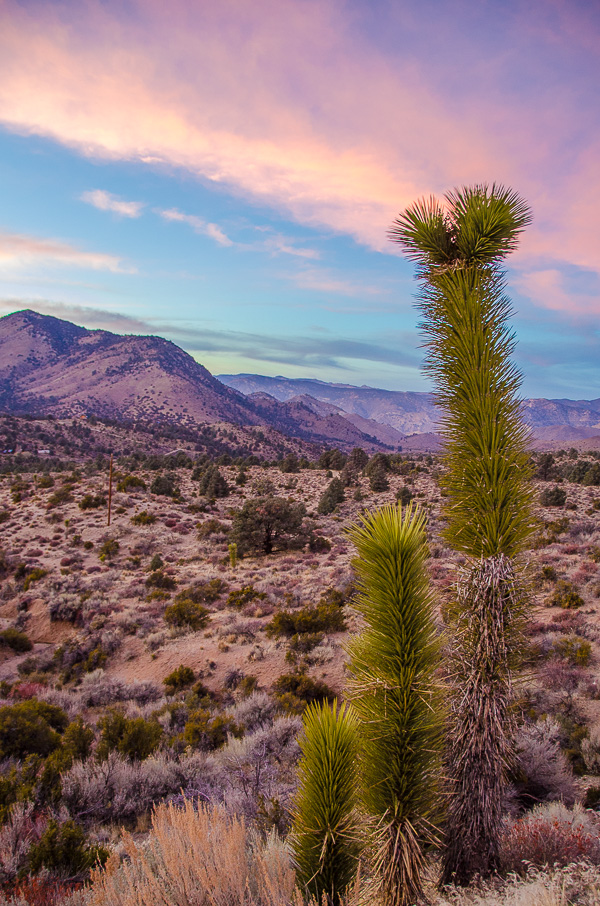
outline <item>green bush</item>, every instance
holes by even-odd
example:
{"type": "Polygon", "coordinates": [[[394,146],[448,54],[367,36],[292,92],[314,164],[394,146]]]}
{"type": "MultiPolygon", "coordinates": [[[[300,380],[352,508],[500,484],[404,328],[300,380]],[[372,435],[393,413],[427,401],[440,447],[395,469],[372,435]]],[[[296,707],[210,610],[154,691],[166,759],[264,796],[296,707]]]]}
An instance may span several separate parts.
{"type": "Polygon", "coordinates": [[[37,484],[39,489],[47,489],[55,485],[54,478],[50,474],[46,473],[38,478],[37,484]]]}
{"type": "Polygon", "coordinates": [[[105,847],[88,845],[82,828],[69,819],[60,826],[55,819],[51,819],[38,842],[32,845],[28,854],[28,871],[34,874],[44,869],[54,874],[71,878],[85,874],[98,863],[104,864],[110,853],[105,847]]]}
{"type": "Polygon", "coordinates": [[[182,628],[189,628],[195,631],[202,629],[208,624],[210,617],[209,611],[202,605],[186,598],[174,602],[167,607],[164,616],[165,622],[170,626],[182,628]]]}
{"type": "Polygon", "coordinates": [[[284,636],[290,637],[299,634],[327,632],[343,632],[346,628],[345,616],[342,608],[339,603],[331,602],[324,596],[316,607],[308,605],[296,611],[289,611],[283,610],[276,613],[264,629],[268,635],[279,637],[284,636]]]}
{"type": "Polygon", "coordinates": [[[206,522],[198,524],[197,528],[198,530],[198,538],[201,539],[209,536],[213,534],[223,534],[225,535],[229,533],[229,528],[225,525],[215,518],[210,518],[206,522]]]}
{"type": "Polygon", "coordinates": [[[145,509],[136,514],[131,518],[131,522],[135,525],[153,525],[156,521],[156,515],[152,513],[148,513],[145,509]]]}
{"type": "Polygon", "coordinates": [[[323,536],[319,535],[311,535],[309,542],[309,548],[312,553],[325,553],[331,550],[332,546],[331,542],[323,536]]]}
{"type": "Polygon", "coordinates": [[[230,592],[226,602],[227,606],[240,610],[247,604],[255,600],[264,600],[268,596],[263,592],[258,592],[253,585],[248,585],[230,592]]]}
{"type": "Polygon", "coordinates": [[[552,648],[552,652],[565,660],[572,666],[587,667],[591,660],[592,650],[591,643],[577,636],[572,636],[555,642],[552,648]]]}
{"type": "Polygon", "coordinates": [[[184,665],[180,665],[162,680],[168,692],[175,692],[180,691],[191,685],[195,682],[195,674],[192,668],[184,665]]]}
{"type": "Polygon", "coordinates": [[[230,715],[218,715],[213,717],[208,710],[200,709],[193,712],[184,727],[184,739],[187,744],[195,748],[208,749],[216,749],[221,747],[226,743],[229,733],[239,739],[243,734],[243,728],[237,725],[230,715]]]}
{"type": "Polygon", "coordinates": [[[32,584],[38,581],[47,575],[47,570],[40,567],[37,567],[27,572],[24,580],[23,589],[24,591],[28,591],[32,584]]]}
{"type": "Polygon", "coordinates": [[[217,577],[207,581],[200,580],[182,591],[176,596],[175,601],[189,600],[197,604],[212,604],[227,591],[227,583],[217,577]]]}
{"type": "Polygon", "coordinates": [[[32,699],[23,702],[0,708],[0,758],[24,758],[32,754],[46,756],[60,745],[60,733],[64,731],[68,724],[68,718],[65,712],[59,707],[32,699]]]}
{"type": "Polygon", "coordinates": [[[118,552],[120,547],[119,542],[115,539],[110,538],[104,541],[99,550],[99,557],[100,561],[104,562],[107,560],[111,560],[118,552]]]}
{"type": "Polygon", "coordinates": [[[72,500],[72,494],[73,486],[70,484],[66,484],[61,487],[48,498],[47,507],[50,509],[66,504],[72,500]]]}
{"type": "Polygon", "coordinates": [[[125,492],[133,488],[140,488],[144,491],[147,486],[143,479],[134,475],[128,474],[119,481],[117,485],[117,492],[125,492]]]}
{"type": "Polygon", "coordinates": [[[8,647],[18,653],[23,653],[32,650],[33,646],[27,635],[13,627],[10,627],[0,632],[0,643],[8,647]]]}
{"type": "Polygon", "coordinates": [[[148,577],[145,584],[149,588],[159,589],[165,591],[171,591],[176,589],[177,583],[175,579],[162,571],[161,568],[152,572],[148,577]]]}
{"type": "Polygon", "coordinates": [[[371,470],[369,474],[369,485],[371,490],[377,493],[385,491],[389,489],[389,483],[385,471],[382,466],[371,470]]]}
{"type": "Polygon", "coordinates": [[[276,549],[283,549],[302,546],[306,540],[306,534],[303,527],[303,520],[306,514],[305,506],[301,503],[295,503],[284,498],[265,496],[246,501],[242,509],[235,513],[232,526],[231,540],[237,544],[239,554],[243,556],[247,551],[269,555],[276,549]]]}
{"type": "Polygon", "coordinates": [[[311,679],[304,671],[297,671],[292,673],[283,674],[274,682],[273,691],[279,704],[287,713],[302,714],[307,704],[325,701],[333,701],[336,693],[323,681],[311,679]]]}
{"type": "Polygon", "coordinates": [[[98,757],[106,757],[111,750],[115,750],[133,760],[142,760],[148,757],[158,747],[163,731],[158,721],[141,718],[127,718],[121,711],[114,709],[105,714],[98,722],[98,727],[102,733],[98,749],[98,757]]]}
{"type": "Polygon", "coordinates": [[[107,502],[106,498],[102,495],[98,495],[86,494],[79,502],[78,506],[81,510],[94,509],[106,506],[107,502]]]}
{"type": "Polygon", "coordinates": [[[578,593],[572,583],[562,580],[558,580],[554,589],[553,593],[548,600],[549,606],[558,606],[564,609],[573,609],[583,606],[585,603],[583,599],[578,593]]]}
{"type": "Polygon", "coordinates": [[[179,490],[176,485],[174,478],[168,475],[158,475],[153,481],[150,487],[150,491],[154,494],[160,496],[166,496],[174,498],[179,496],[179,490]]]}
{"type": "Polygon", "coordinates": [[[565,490],[557,485],[551,488],[546,488],[541,492],[539,500],[540,504],[545,507],[562,507],[566,504],[567,495],[565,490]]]}
{"type": "Polygon", "coordinates": [[[410,489],[405,485],[401,486],[403,487],[397,489],[396,494],[396,499],[401,506],[406,506],[410,503],[414,496],[410,489]]]}

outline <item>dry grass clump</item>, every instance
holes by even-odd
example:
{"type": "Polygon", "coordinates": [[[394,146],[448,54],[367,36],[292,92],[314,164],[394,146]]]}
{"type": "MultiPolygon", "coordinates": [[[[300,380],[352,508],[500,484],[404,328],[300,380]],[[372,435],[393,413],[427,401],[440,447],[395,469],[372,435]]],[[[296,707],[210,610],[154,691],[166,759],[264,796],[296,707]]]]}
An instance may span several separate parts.
{"type": "Polygon", "coordinates": [[[434,906],[573,906],[596,906],[600,901],[600,869],[587,865],[569,865],[562,869],[544,872],[531,869],[525,878],[512,877],[507,882],[468,889],[450,889],[432,902],[434,906]]]}
{"type": "Polygon", "coordinates": [[[152,816],[152,830],[145,844],[136,842],[130,834],[123,835],[123,850],[126,860],[121,862],[118,855],[113,854],[105,868],[93,872],[91,888],[73,895],[68,906],[154,906],[159,903],[165,906],[288,906],[292,903],[302,904],[301,897],[295,893],[295,878],[285,845],[275,834],[269,835],[265,841],[248,831],[243,818],[228,816],[223,809],[187,801],[182,808],[163,804],[158,807],[152,816]]]}

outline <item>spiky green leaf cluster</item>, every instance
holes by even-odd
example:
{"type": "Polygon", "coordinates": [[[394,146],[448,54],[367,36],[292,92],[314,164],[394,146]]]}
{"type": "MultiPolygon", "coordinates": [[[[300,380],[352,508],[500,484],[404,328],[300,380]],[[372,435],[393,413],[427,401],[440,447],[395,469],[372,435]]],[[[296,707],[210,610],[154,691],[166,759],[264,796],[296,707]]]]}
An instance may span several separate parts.
{"type": "Polygon", "coordinates": [[[299,788],[293,808],[292,846],[299,880],[307,892],[320,903],[324,894],[329,904],[337,904],[356,874],[359,850],[355,810],[357,802],[357,716],[346,704],[339,707],[336,699],[331,707],[325,703],[308,706],[304,714],[304,732],[300,739],[302,754],[299,770],[299,788]]]}
{"type": "Polygon", "coordinates": [[[423,846],[430,840],[439,809],[440,748],[443,725],[440,692],[434,673],[439,662],[440,645],[432,615],[433,605],[425,563],[427,552],[423,514],[411,504],[406,509],[389,505],[363,517],[362,522],[348,531],[358,553],[354,565],[358,580],[359,594],[355,604],[367,624],[363,633],[349,644],[352,703],[361,720],[361,762],[362,796],[366,812],[375,817],[377,859],[387,903],[410,903],[419,894],[423,846]]]}
{"type": "Polygon", "coordinates": [[[443,409],[442,430],[446,443],[448,473],[445,484],[448,497],[446,538],[453,547],[476,558],[500,555],[515,556],[523,547],[533,528],[530,509],[528,433],[521,419],[521,404],[518,394],[522,376],[511,359],[515,340],[507,322],[512,313],[499,261],[515,247],[519,234],[531,218],[526,204],[514,191],[498,186],[476,186],[447,193],[445,207],[433,199],[413,205],[396,222],[391,234],[419,264],[422,288],[418,298],[427,352],[425,368],[435,381],[437,401],[443,409]]]}

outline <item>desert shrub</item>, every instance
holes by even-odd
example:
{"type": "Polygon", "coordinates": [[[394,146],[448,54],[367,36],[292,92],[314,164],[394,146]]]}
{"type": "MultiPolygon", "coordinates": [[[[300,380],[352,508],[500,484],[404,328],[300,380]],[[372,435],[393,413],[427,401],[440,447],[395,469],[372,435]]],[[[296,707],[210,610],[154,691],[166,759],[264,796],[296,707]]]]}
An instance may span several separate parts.
{"type": "Polygon", "coordinates": [[[561,728],[554,718],[546,718],[534,723],[526,724],[518,728],[515,739],[516,753],[516,769],[514,773],[513,780],[519,802],[525,809],[543,801],[560,799],[569,804],[574,804],[576,791],[573,774],[560,744],[561,736],[561,728]]]}
{"type": "Polygon", "coordinates": [[[240,738],[243,734],[243,728],[237,725],[231,715],[223,714],[213,716],[209,710],[199,709],[191,713],[184,729],[184,739],[186,743],[194,748],[206,750],[213,750],[222,747],[227,741],[229,734],[240,738]]]}
{"type": "Polygon", "coordinates": [[[117,492],[125,492],[134,488],[146,489],[146,484],[142,478],[129,474],[119,480],[117,487],[117,492]]]}
{"type": "Polygon", "coordinates": [[[557,485],[551,488],[544,488],[540,495],[539,500],[540,504],[545,507],[562,507],[566,504],[567,495],[565,490],[557,485]]]}
{"type": "Polygon", "coordinates": [[[328,632],[343,632],[346,628],[344,612],[340,604],[329,600],[324,596],[316,607],[308,605],[296,611],[290,611],[282,610],[276,613],[270,622],[266,625],[265,630],[270,636],[286,636],[290,637],[298,634],[328,632]]]}
{"type": "Polygon", "coordinates": [[[54,478],[50,474],[46,473],[38,478],[37,484],[40,489],[47,489],[55,485],[54,478]]]}
{"type": "Polygon", "coordinates": [[[66,504],[72,500],[72,492],[73,488],[72,484],[66,484],[58,488],[48,499],[47,504],[48,510],[66,504]]]}
{"type": "Polygon", "coordinates": [[[157,903],[171,904],[189,902],[193,890],[193,902],[223,904],[230,906],[286,906],[294,901],[294,875],[285,846],[272,834],[262,841],[247,832],[243,818],[228,816],[222,807],[209,806],[187,799],[179,805],[165,804],[159,806],[152,816],[152,831],[143,843],[137,843],[131,835],[124,840],[124,862],[115,857],[108,861],[107,870],[93,872],[91,888],[82,896],[82,906],[92,906],[99,903],[118,903],[122,906],[153,906],[157,903]]]}
{"type": "Polygon", "coordinates": [[[163,683],[169,693],[180,691],[193,684],[196,678],[193,669],[184,665],[180,665],[163,679],[163,683]]]}
{"type": "Polygon", "coordinates": [[[162,734],[162,728],[157,720],[146,720],[142,717],[134,718],[127,718],[120,710],[111,710],[100,718],[97,725],[102,735],[97,749],[99,757],[106,757],[110,751],[114,750],[133,760],[143,760],[155,751],[160,741],[162,734]]]}
{"type": "Polygon", "coordinates": [[[156,515],[152,513],[148,513],[145,509],[136,514],[131,518],[131,522],[135,525],[153,525],[156,521],[156,515]]]}
{"type": "Polygon", "coordinates": [[[120,545],[116,539],[112,538],[107,538],[102,544],[99,550],[99,559],[103,562],[110,560],[118,553],[120,545]]]}
{"type": "Polygon", "coordinates": [[[541,867],[558,865],[563,866],[573,862],[586,860],[594,864],[600,864],[600,818],[576,805],[571,811],[561,802],[537,805],[533,810],[517,820],[507,824],[501,840],[501,861],[504,870],[525,874],[529,866],[541,867]]]}
{"type": "Polygon", "coordinates": [[[229,532],[229,528],[214,517],[198,525],[198,538],[200,539],[208,537],[214,534],[220,534],[227,535],[229,532]]]}
{"type": "Polygon", "coordinates": [[[166,608],[164,616],[165,622],[169,625],[174,627],[187,628],[197,631],[203,628],[208,624],[210,617],[209,611],[202,605],[187,598],[183,598],[173,603],[166,608]]]}
{"type": "Polygon", "coordinates": [[[236,512],[233,518],[231,540],[238,545],[238,554],[243,555],[248,552],[271,554],[274,550],[302,546],[307,538],[303,526],[303,520],[307,512],[303,503],[295,503],[286,499],[272,496],[247,500],[241,510],[236,512]]]}
{"type": "Polygon", "coordinates": [[[321,632],[307,632],[293,635],[289,641],[289,648],[288,653],[299,654],[306,654],[322,643],[325,635],[321,632]]]}
{"type": "Polygon", "coordinates": [[[325,553],[330,551],[332,547],[331,541],[323,536],[312,534],[309,540],[309,548],[312,553],[325,553]]]}
{"type": "Polygon", "coordinates": [[[150,487],[150,491],[154,494],[160,496],[165,496],[174,498],[179,496],[179,490],[176,485],[173,477],[169,475],[158,475],[153,481],[150,487]]]}
{"type": "Polygon", "coordinates": [[[24,758],[32,754],[46,756],[60,745],[60,733],[64,731],[68,724],[68,716],[61,708],[33,699],[13,705],[8,705],[0,708],[0,758],[24,758]]]}
{"type": "Polygon", "coordinates": [[[172,591],[176,589],[177,585],[176,580],[161,569],[155,569],[148,577],[145,583],[147,587],[167,591],[172,591]]]}
{"type": "Polygon", "coordinates": [[[556,581],[558,577],[557,572],[555,568],[549,565],[543,565],[541,568],[541,578],[544,580],[554,582],[556,581]]]}
{"type": "Polygon", "coordinates": [[[280,675],[273,685],[273,690],[277,700],[284,711],[293,714],[302,714],[307,704],[326,700],[331,702],[335,697],[335,693],[325,682],[311,678],[303,671],[294,672],[280,675]]]}
{"type": "Polygon", "coordinates": [[[197,582],[180,592],[175,598],[175,602],[186,600],[198,604],[212,604],[227,591],[228,585],[218,577],[207,581],[202,580],[197,582]]]}
{"type": "Polygon", "coordinates": [[[47,575],[47,570],[40,567],[36,567],[36,568],[29,570],[24,577],[23,588],[24,591],[28,591],[32,584],[38,581],[47,575]]]}
{"type": "Polygon", "coordinates": [[[87,707],[94,707],[112,704],[117,702],[134,701],[141,705],[158,700],[162,696],[162,691],[159,686],[151,681],[137,681],[130,684],[116,678],[105,676],[102,669],[97,669],[83,677],[80,689],[81,700],[87,707]]]}
{"type": "Polygon", "coordinates": [[[318,503],[317,512],[322,515],[326,515],[332,513],[341,502],[345,500],[344,486],[341,480],[334,478],[321,496],[318,503]]]}
{"type": "Polygon", "coordinates": [[[414,496],[410,489],[405,485],[404,485],[396,490],[396,500],[403,506],[407,506],[413,498],[414,496]]]}
{"type": "Polygon", "coordinates": [[[263,600],[267,598],[266,593],[257,591],[253,585],[248,585],[229,593],[226,602],[227,606],[240,610],[247,604],[256,600],[263,600]]]}
{"type": "Polygon", "coordinates": [[[564,609],[574,609],[583,606],[585,603],[583,599],[578,593],[572,583],[562,580],[557,580],[553,593],[548,600],[548,604],[552,606],[558,606],[564,609]]]}
{"type": "Polygon", "coordinates": [[[28,868],[30,872],[36,873],[43,869],[55,874],[71,878],[83,875],[98,863],[104,865],[110,853],[106,848],[87,844],[82,828],[70,820],[60,824],[51,818],[38,843],[32,845],[28,854],[28,868]]]}
{"type": "Polygon", "coordinates": [[[600,726],[596,725],[590,729],[588,736],[581,741],[581,753],[586,769],[591,773],[600,774],[600,726]]]}
{"type": "Polygon", "coordinates": [[[200,479],[199,486],[199,493],[208,498],[223,498],[229,496],[229,486],[217,466],[213,465],[207,468],[203,473],[200,479]]]}
{"type": "Polygon", "coordinates": [[[78,506],[81,510],[96,509],[107,505],[107,499],[102,495],[98,495],[86,494],[79,502],[78,506]]]}
{"type": "Polygon", "coordinates": [[[592,649],[590,642],[575,635],[556,641],[552,647],[552,652],[565,660],[572,666],[585,667],[589,665],[591,659],[592,649]]]}
{"type": "Polygon", "coordinates": [[[0,632],[0,644],[10,648],[17,653],[23,653],[32,650],[33,646],[26,633],[20,631],[12,627],[10,627],[0,632]]]}
{"type": "Polygon", "coordinates": [[[73,760],[77,759],[82,760],[89,756],[95,738],[93,729],[84,723],[82,718],[79,716],[67,726],[63,734],[62,739],[63,749],[69,753],[73,760]]]}

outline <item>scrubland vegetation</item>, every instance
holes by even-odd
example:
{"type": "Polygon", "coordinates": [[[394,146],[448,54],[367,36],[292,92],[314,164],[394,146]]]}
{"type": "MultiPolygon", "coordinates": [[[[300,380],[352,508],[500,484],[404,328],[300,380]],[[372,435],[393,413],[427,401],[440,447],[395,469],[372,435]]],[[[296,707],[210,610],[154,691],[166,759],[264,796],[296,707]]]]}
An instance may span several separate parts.
{"type": "Polygon", "coordinates": [[[445,456],[329,451],[310,457],[310,451],[281,450],[270,462],[239,448],[218,455],[204,447],[160,455],[122,449],[115,463],[114,488],[107,488],[108,462],[98,450],[67,465],[35,456],[6,459],[0,484],[0,696],[0,883],[12,903],[270,906],[300,903],[463,906],[594,905],[600,901],[600,619],[600,457],[570,451],[530,456],[521,422],[501,260],[514,246],[529,213],[517,195],[499,187],[475,187],[412,206],[395,224],[395,235],[418,263],[429,369],[445,411],[445,456]]]}

